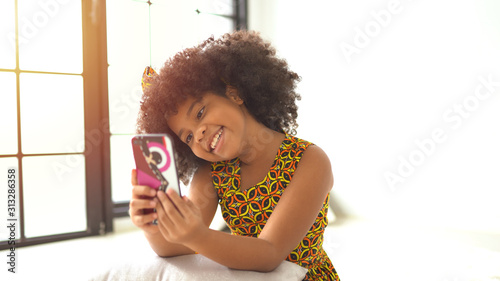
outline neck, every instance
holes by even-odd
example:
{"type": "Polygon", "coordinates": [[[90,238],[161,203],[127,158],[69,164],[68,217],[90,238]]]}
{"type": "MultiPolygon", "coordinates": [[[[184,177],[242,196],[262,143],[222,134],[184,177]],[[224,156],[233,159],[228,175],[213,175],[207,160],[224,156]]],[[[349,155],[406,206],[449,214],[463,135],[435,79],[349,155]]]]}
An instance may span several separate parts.
{"type": "Polygon", "coordinates": [[[239,155],[240,160],[243,165],[250,165],[254,164],[259,163],[259,160],[264,160],[271,156],[274,157],[276,153],[284,138],[284,134],[275,131],[267,127],[260,123],[257,123],[257,125],[249,131],[246,138],[246,142],[242,146],[240,156],[239,155]]]}

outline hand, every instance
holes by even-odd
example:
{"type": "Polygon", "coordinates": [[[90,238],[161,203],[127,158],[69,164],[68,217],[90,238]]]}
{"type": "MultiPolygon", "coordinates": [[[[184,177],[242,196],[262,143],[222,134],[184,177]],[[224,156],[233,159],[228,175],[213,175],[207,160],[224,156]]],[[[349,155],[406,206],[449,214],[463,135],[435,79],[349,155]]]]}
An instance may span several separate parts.
{"type": "Polygon", "coordinates": [[[166,194],[162,191],[157,191],[158,206],[157,204],[158,224],[159,228],[164,238],[168,241],[174,243],[186,245],[202,236],[204,231],[209,228],[204,224],[200,210],[190,199],[185,196],[181,197],[174,191],[169,189],[166,194]]]}
{"type": "Polygon", "coordinates": [[[137,180],[137,174],[136,169],[132,170],[132,175],[131,182],[133,187],[132,192],[132,198],[129,205],[129,214],[134,225],[140,228],[144,231],[153,234],[159,233],[158,226],[151,224],[153,220],[157,218],[159,215],[152,210],[157,207],[157,200],[154,199],[156,195],[157,191],[154,189],[147,186],[138,185],[137,180]]]}

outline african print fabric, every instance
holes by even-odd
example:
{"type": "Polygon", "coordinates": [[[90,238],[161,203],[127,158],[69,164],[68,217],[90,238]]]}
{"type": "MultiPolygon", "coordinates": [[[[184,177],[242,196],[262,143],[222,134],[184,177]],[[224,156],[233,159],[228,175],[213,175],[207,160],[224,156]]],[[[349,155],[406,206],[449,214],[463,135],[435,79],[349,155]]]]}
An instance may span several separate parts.
{"type": "MultiPolygon", "coordinates": [[[[311,143],[287,134],[279,149],[272,166],[264,179],[257,184],[245,190],[240,190],[241,177],[240,172],[240,162],[239,158],[227,161],[212,163],[212,180],[217,191],[223,217],[230,229],[233,235],[258,237],[279,201],[288,184],[291,180],[303,153],[311,143]]],[[[308,272],[304,280],[340,280],[329,258],[323,248],[323,234],[328,222],[327,216],[329,199],[329,194],[324,201],[323,206],[310,230],[300,243],[289,255],[286,259],[308,269],[308,272]]]]}

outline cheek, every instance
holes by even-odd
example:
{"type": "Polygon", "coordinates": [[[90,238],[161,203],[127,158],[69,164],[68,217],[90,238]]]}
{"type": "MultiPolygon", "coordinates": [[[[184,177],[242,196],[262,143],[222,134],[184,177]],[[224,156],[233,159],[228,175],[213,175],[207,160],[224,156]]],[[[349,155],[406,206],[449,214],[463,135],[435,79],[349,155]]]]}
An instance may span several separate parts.
{"type": "Polygon", "coordinates": [[[237,107],[231,107],[222,112],[221,115],[221,119],[225,121],[231,128],[235,130],[240,129],[243,125],[245,121],[245,116],[243,112],[237,107]]]}

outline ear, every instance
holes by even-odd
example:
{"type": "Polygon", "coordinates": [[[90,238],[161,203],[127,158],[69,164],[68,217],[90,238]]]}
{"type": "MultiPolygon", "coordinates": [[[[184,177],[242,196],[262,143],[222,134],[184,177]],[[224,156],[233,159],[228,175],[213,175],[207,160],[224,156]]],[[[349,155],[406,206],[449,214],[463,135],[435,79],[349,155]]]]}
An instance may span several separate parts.
{"type": "Polygon", "coordinates": [[[239,94],[239,91],[233,86],[227,85],[226,87],[226,91],[225,93],[228,98],[239,105],[243,104],[244,103],[239,94]]]}

